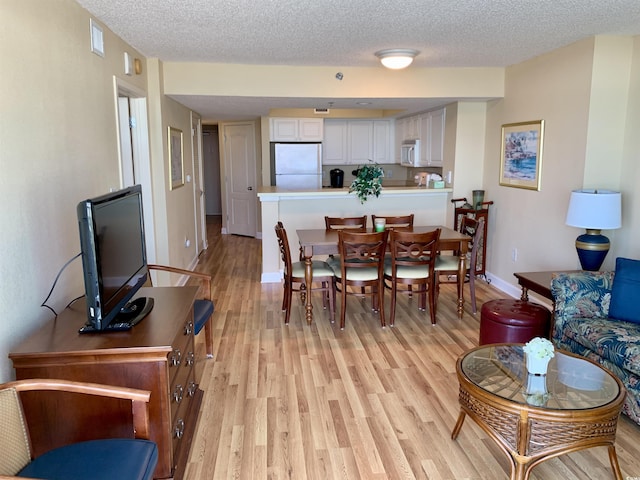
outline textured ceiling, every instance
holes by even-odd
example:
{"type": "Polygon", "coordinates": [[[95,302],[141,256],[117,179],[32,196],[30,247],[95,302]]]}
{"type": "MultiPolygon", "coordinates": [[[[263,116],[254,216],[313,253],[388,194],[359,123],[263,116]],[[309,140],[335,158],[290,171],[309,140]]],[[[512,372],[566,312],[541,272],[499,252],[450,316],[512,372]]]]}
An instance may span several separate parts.
{"type": "MultiPolygon", "coordinates": [[[[588,37],[601,34],[628,35],[640,34],[640,0],[163,0],[76,0],[88,11],[145,56],[167,61],[180,61],[272,65],[359,66],[370,67],[379,64],[373,52],[387,48],[413,48],[421,52],[414,62],[415,67],[501,67],[511,65],[588,37]]],[[[256,99],[256,115],[262,114],[264,106],[256,99]]],[[[279,108],[288,106],[285,100],[272,99],[279,108]]],[[[199,98],[200,114],[207,103],[207,99],[199,98]]],[[[252,99],[247,99],[242,107],[251,110],[252,99]]]]}

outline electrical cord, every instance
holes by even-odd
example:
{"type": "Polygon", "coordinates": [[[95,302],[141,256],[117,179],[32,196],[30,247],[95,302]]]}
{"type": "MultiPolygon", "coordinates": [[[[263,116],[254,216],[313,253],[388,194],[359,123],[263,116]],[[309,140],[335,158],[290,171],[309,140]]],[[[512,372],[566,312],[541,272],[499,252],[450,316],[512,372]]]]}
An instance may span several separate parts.
{"type": "MultiPolygon", "coordinates": [[[[42,302],[41,306],[50,310],[55,316],[56,319],[58,315],[53,308],[46,304],[53,292],[58,281],[60,276],[70,263],[72,262],[83,254],[81,252],[76,255],[67,261],[59,271],[47,296],[43,302],[42,302]]],[[[76,300],[82,297],[78,297],[70,302],[67,307],[76,300]]]]}

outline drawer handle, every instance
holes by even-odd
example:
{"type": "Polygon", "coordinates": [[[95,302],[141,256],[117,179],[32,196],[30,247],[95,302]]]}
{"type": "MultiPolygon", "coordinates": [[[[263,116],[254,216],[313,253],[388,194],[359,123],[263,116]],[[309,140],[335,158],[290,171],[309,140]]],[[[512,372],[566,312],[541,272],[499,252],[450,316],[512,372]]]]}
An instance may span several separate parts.
{"type": "Polygon", "coordinates": [[[197,384],[193,381],[191,381],[187,389],[187,394],[189,397],[193,397],[195,395],[197,388],[197,384]]]}
{"type": "Polygon", "coordinates": [[[178,384],[175,388],[173,394],[174,401],[179,404],[182,400],[184,395],[184,388],[182,385],[178,384]]]}
{"type": "Polygon", "coordinates": [[[192,334],[193,330],[193,321],[189,320],[185,325],[184,331],[184,335],[188,336],[192,334]]]}
{"type": "Polygon", "coordinates": [[[171,355],[170,362],[171,366],[179,366],[181,363],[181,351],[178,349],[174,349],[171,355]]]}
{"type": "Polygon", "coordinates": [[[195,356],[194,352],[188,352],[187,356],[186,354],[186,359],[185,361],[187,365],[187,366],[191,366],[194,364],[195,360],[195,356]]]}
{"type": "Polygon", "coordinates": [[[182,419],[178,419],[176,423],[176,425],[174,429],[174,438],[181,439],[184,434],[185,427],[185,423],[182,419]]]}

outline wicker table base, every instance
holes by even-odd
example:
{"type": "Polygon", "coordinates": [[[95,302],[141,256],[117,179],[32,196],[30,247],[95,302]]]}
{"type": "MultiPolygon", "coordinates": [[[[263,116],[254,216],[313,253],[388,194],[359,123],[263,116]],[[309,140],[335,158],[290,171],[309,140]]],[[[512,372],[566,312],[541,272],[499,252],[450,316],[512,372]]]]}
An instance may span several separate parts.
{"type": "Polygon", "coordinates": [[[461,408],[457,422],[452,433],[452,439],[456,440],[467,414],[497,443],[509,458],[512,466],[511,479],[528,480],[532,468],[545,460],[559,455],[597,446],[607,446],[612,469],[616,479],[622,479],[614,444],[618,420],[625,394],[625,390],[619,380],[615,379],[619,386],[618,394],[612,400],[593,408],[559,409],[537,407],[502,397],[479,386],[464,373],[461,364],[465,356],[481,349],[475,349],[460,357],[457,366],[457,372],[460,383],[459,400],[461,408]]]}

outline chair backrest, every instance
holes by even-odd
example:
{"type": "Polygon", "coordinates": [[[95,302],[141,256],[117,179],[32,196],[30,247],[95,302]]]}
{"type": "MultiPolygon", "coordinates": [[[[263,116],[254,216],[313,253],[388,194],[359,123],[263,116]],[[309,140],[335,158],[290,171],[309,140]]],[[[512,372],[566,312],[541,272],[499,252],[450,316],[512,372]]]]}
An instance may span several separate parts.
{"type": "Polygon", "coordinates": [[[376,266],[379,271],[379,278],[382,278],[382,274],[384,267],[384,259],[387,246],[388,231],[369,233],[338,230],[338,248],[340,256],[340,260],[343,280],[347,278],[346,269],[369,268],[376,266]]]}
{"type": "Polygon", "coordinates": [[[284,263],[284,272],[285,278],[291,274],[292,263],[289,244],[287,234],[282,222],[278,221],[275,227],[275,231],[277,236],[281,257],[284,263]]]}
{"type": "Polygon", "coordinates": [[[347,229],[350,231],[366,231],[367,221],[367,216],[363,215],[362,217],[333,217],[325,216],[325,224],[326,230],[336,230],[347,229]]]}
{"type": "Polygon", "coordinates": [[[390,236],[390,242],[392,271],[394,274],[398,266],[428,266],[430,275],[433,275],[434,268],[438,250],[438,243],[441,232],[440,227],[430,232],[418,233],[396,230],[392,230],[390,236]]]}
{"type": "Polygon", "coordinates": [[[373,224],[375,225],[376,218],[385,218],[385,225],[387,226],[391,225],[401,227],[413,227],[414,223],[414,214],[407,215],[401,216],[378,216],[371,214],[373,224]]]}
{"type": "Polygon", "coordinates": [[[14,476],[31,461],[30,452],[30,445],[29,438],[20,400],[19,395],[15,388],[5,388],[0,391],[0,431],[3,433],[0,436],[0,448],[3,453],[0,457],[0,475],[14,476]]]}

